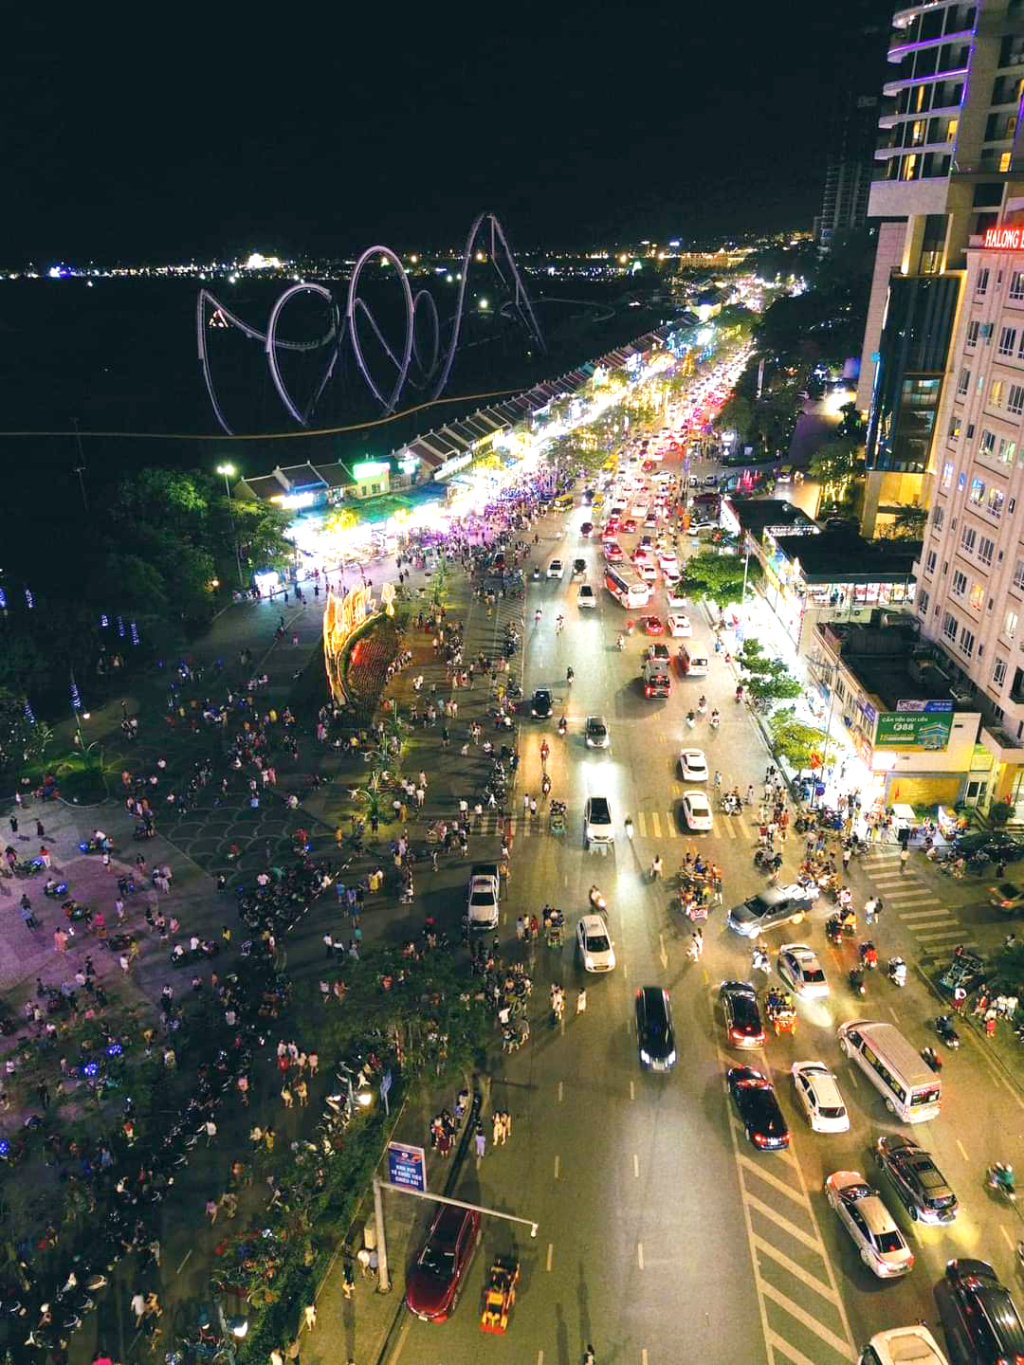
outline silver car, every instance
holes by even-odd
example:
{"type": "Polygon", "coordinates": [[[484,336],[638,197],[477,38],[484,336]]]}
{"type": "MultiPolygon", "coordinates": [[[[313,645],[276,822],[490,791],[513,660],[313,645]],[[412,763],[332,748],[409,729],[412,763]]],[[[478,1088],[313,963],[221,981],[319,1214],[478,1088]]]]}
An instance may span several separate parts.
{"type": "Polygon", "coordinates": [[[852,1171],[836,1171],[825,1180],[825,1195],[857,1247],[864,1263],[878,1278],[893,1278],[909,1273],[914,1263],[914,1257],[901,1231],[876,1190],[867,1184],[860,1173],[852,1171]]]}

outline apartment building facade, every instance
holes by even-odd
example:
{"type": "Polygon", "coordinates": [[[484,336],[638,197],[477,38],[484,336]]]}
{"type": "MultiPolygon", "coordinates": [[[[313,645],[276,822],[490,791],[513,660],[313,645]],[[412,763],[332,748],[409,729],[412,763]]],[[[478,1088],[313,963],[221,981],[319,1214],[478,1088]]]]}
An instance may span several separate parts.
{"type": "Polygon", "coordinates": [[[939,408],[931,461],[932,503],[917,571],[918,587],[915,608],[923,636],[936,646],[954,673],[963,696],[976,698],[983,717],[978,741],[993,759],[985,797],[1021,802],[1024,770],[1024,181],[1013,188],[1006,217],[967,245],[962,305],[950,349],[948,377],[939,408]]]}
{"type": "Polygon", "coordinates": [[[887,58],[897,71],[883,87],[875,174],[868,205],[868,218],[881,220],[861,361],[857,405],[869,415],[866,450],[867,478],[863,524],[867,535],[882,530],[897,508],[910,504],[929,505],[928,460],[962,285],[968,240],[1003,218],[1008,183],[1024,168],[1020,115],[1024,83],[1024,0],[934,0],[896,7],[887,58]],[[932,311],[925,365],[903,347],[899,319],[920,317],[932,311]],[[934,288],[932,280],[950,275],[952,292],[934,288]]]}

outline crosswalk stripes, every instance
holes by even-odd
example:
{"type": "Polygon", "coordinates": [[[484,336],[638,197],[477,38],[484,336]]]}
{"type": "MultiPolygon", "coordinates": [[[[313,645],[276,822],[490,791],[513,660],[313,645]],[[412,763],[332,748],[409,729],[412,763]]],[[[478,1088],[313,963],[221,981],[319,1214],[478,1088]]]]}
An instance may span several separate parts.
{"type": "Polygon", "coordinates": [[[661,835],[661,827],[658,813],[656,811],[651,813],[652,829],[654,839],[660,839],[661,835]]]}

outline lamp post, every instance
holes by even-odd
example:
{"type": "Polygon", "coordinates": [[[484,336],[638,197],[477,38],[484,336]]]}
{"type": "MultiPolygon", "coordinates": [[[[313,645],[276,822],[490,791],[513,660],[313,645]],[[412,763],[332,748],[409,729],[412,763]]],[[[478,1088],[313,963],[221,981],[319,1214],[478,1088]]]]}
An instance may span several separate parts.
{"type": "MultiPolygon", "coordinates": [[[[235,466],[229,463],[223,463],[216,466],[216,472],[224,477],[226,496],[230,503],[234,502],[229,481],[237,472],[235,466]]],[[[234,547],[240,588],[244,589],[245,581],[241,563],[237,531],[234,523],[232,506],[230,510],[234,547]]]]}

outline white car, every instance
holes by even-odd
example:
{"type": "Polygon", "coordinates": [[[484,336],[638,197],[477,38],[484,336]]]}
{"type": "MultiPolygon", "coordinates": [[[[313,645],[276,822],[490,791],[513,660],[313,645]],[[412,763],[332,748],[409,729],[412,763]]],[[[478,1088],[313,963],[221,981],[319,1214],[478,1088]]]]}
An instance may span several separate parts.
{"type": "Polygon", "coordinates": [[[798,901],[802,900],[812,902],[817,899],[820,889],[815,882],[810,881],[808,885],[797,882],[787,884],[779,888],[781,895],[790,900],[798,901]]]}
{"type": "Polygon", "coordinates": [[[798,997],[805,999],[821,998],[830,995],[830,989],[824,973],[816,954],[808,945],[799,943],[781,944],[777,960],[777,969],[780,976],[791,988],[798,997]]]}
{"type": "Polygon", "coordinates": [[[692,782],[706,782],[708,778],[708,768],[704,753],[700,749],[683,749],[679,756],[679,766],[683,781],[692,782]]]}
{"type": "Polygon", "coordinates": [[[662,577],[667,587],[671,587],[678,583],[681,579],[681,572],[677,566],[673,567],[667,567],[662,565],[662,577]]]}
{"type": "Polygon", "coordinates": [[[473,875],[470,881],[468,895],[468,915],[471,927],[477,929],[492,929],[497,927],[499,920],[499,891],[497,878],[491,875],[473,875]]]}
{"type": "Polygon", "coordinates": [[[582,584],[578,589],[577,596],[577,605],[581,608],[596,608],[596,598],[592,587],[586,584],[582,584]]]}
{"type": "Polygon", "coordinates": [[[655,564],[646,558],[636,563],[636,570],[640,578],[645,582],[651,583],[656,582],[658,575],[658,571],[655,564]]]}
{"type": "Polygon", "coordinates": [[[602,915],[594,913],[582,916],[577,925],[577,948],[585,971],[593,973],[612,971],[616,961],[613,946],[606,921],[602,915]]]}
{"type": "Polygon", "coordinates": [[[688,676],[692,677],[703,676],[707,675],[709,670],[709,661],[707,656],[693,654],[689,656],[690,664],[688,672],[688,676]]]}
{"type": "Polygon", "coordinates": [[[913,1267],[914,1257],[901,1231],[876,1190],[869,1186],[860,1173],[853,1171],[836,1171],[825,1180],[825,1196],[855,1243],[866,1266],[879,1278],[894,1278],[908,1273],[913,1267]]]}
{"type": "Polygon", "coordinates": [[[564,567],[561,560],[555,559],[550,562],[547,571],[547,579],[553,579],[551,578],[562,580],[564,573],[564,567]]]}
{"type": "Polygon", "coordinates": [[[692,626],[689,618],[683,614],[674,613],[669,615],[667,619],[668,627],[671,636],[675,638],[692,636],[692,626]]]}
{"type": "Polygon", "coordinates": [[[670,550],[661,550],[658,554],[659,561],[663,570],[670,569],[675,569],[678,565],[678,559],[676,553],[670,550]]]}
{"type": "Polygon", "coordinates": [[[682,808],[685,824],[689,830],[706,832],[712,830],[713,825],[711,808],[707,798],[702,791],[688,791],[682,799],[682,808]]]}
{"type": "Polygon", "coordinates": [[[648,504],[643,501],[638,501],[633,504],[631,511],[631,515],[638,520],[646,518],[648,511],[648,504]]]}
{"type": "Polygon", "coordinates": [[[926,1326],[916,1324],[908,1326],[890,1329],[874,1334],[859,1356],[859,1365],[948,1365],[947,1358],[942,1352],[933,1335],[926,1326]]]}
{"type": "Polygon", "coordinates": [[[841,1132],[850,1130],[850,1120],[834,1074],[820,1061],[795,1062],[791,1069],[796,1093],[813,1131],[818,1132],[841,1132]]]}

